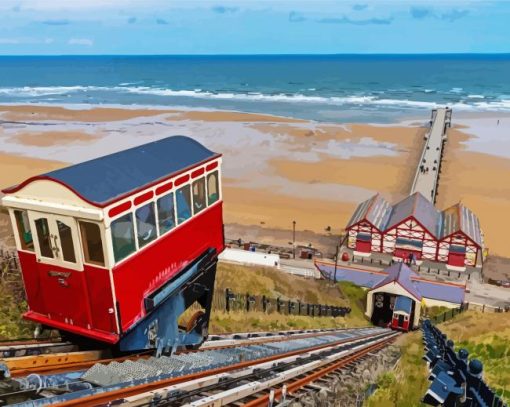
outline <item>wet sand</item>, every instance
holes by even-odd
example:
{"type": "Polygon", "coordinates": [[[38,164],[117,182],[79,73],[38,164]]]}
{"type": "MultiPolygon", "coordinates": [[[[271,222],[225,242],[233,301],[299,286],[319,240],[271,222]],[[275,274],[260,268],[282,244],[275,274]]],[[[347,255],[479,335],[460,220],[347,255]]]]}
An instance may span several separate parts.
{"type": "Polygon", "coordinates": [[[469,136],[465,131],[451,130],[449,134],[438,191],[437,206],[443,208],[456,202],[460,201],[472,210],[479,217],[485,237],[485,242],[490,254],[496,254],[501,256],[510,257],[510,246],[508,242],[508,230],[510,230],[510,217],[506,215],[510,212],[510,159],[494,155],[467,150],[468,146],[473,136],[469,136]]]}
{"type": "MultiPolygon", "coordinates": [[[[403,198],[408,192],[423,141],[425,116],[423,122],[415,121],[401,125],[327,124],[263,115],[229,112],[101,108],[86,109],[40,106],[0,106],[0,188],[18,183],[31,176],[110,153],[175,134],[183,134],[194,138],[213,150],[224,154],[224,179],[225,223],[237,226],[233,230],[238,234],[245,228],[247,236],[252,225],[267,230],[290,230],[295,219],[298,229],[324,234],[328,225],[336,235],[340,233],[359,202],[380,191],[391,202],[403,198]]],[[[510,227],[510,219],[504,215],[510,211],[510,187],[506,181],[510,175],[510,158],[472,151],[479,137],[466,134],[473,129],[460,123],[459,128],[450,131],[440,183],[437,207],[442,209],[461,200],[479,216],[490,252],[510,257],[510,248],[505,241],[505,230],[510,227]]]]}

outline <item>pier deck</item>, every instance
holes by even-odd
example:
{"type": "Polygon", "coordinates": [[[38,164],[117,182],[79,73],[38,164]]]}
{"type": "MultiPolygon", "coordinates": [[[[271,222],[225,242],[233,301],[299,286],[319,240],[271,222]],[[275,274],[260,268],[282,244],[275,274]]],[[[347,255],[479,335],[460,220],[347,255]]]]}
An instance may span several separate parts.
{"type": "Polygon", "coordinates": [[[441,108],[433,111],[431,121],[432,123],[430,131],[426,137],[426,142],[424,146],[420,160],[418,164],[410,194],[418,192],[435,203],[437,191],[438,181],[444,143],[446,139],[446,129],[450,126],[452,110],[448,108],[441,108]]]}

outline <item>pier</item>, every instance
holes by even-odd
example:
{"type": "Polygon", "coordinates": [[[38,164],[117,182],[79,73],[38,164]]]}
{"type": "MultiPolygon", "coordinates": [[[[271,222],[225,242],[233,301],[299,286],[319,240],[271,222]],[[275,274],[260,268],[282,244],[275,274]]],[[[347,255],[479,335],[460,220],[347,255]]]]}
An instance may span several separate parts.
{"type": "Polygon", "coordinates": [[[443,153],[444,144],[446,140],[446,129],[451,126],[451,120],[452,110],[449,108],[441,108],[432,110],[431,123],[431,129],[425,137],[425,142],[418,166],[417,166],[410,194],[419,192],[433,203],[435,203],[442,157],[443,153]]]}

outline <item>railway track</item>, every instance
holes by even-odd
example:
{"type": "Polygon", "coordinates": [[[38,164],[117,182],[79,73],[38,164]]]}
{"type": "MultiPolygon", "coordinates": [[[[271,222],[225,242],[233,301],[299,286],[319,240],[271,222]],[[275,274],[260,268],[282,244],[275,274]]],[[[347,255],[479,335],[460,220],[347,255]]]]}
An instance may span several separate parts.
{"type": "MultiPolygon", "coordinates": [[[[42,343],[38,345],[48,345],[47,351],[26,356],[7,357],[0,359],[0,363],[4,363],[10,370],[12,377],[22,377],[31,374],[52,374],[63,373],[75,370],[87,369],[96,363],[106,363],[116,360],[135,360],[139,358],[147,357],[150,352],[145,352],[121,358],[113,358],[109,350],[100,350],[80,351],[74,346],[70,352],[58,352],[51,353],[49,349],[58,350],[74,345],[67,343],[42,343]],[[56,345],[62,345],[61,349],[56,345]]],[[[284,340],[290,337],[306,337],[312,335],[324,335],[332,331],[338,331],[338,329],[313,329],[311,330],[269,331],[224,334],[218,335],[211,335],[207,341],[203,343],[200,350],[225,348],[248,344],[259,344],[284,340]]]]}
{"type": "MultiPolygon", "coordinates": [[[[95,364],[86,371],[77,371],[47,375],[30,375],[20,380],[26,390],[34,390],[38,398],[25,405],[38,406],[58,403],[64,406],[81,405],[94,405],[112,403],[126,403],[130,405],[158,404],[169,405],[222,405],[234,402],[232,398],[252,402],[263,396],[268,397],[268,390],[283,383],[304,383],[304,373],[317,374],[325,369],[337,369],[370,352],[384,346],[398,334],[388,330],[377,328],[330,330],[326,332],[299,332],[268,337],[256,337],[237,339],[243,343],[233,346],[207,347],[199,351],[185,352],[168,357],[154,358],[146,355],[135,359],[115,360],[95,364]]],[[[219,339],[210,342],[222,343],[219,339]]]]}

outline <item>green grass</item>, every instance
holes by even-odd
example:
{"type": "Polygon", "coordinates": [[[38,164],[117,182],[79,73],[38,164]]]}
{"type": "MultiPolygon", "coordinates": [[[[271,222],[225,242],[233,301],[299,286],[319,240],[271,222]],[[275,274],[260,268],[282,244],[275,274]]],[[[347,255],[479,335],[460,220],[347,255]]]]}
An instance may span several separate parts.
{"type": "Polygon", "coordinates": [[[388,372],[384,374],[379,378],[377,391],[365,402],[365,406],[372,407],[411,407],[424,405],[420,400],[425,394],[430,383],[427,379],[428,373],[425,362],[422,359],[423,353],[422,336],[420,331],[416,331],[400,337],[396,344],[400,346],[402,355],[394,372],[388,372]]]}
{"type": "Polygon", "coordinates": [[[365,289],[350,282],[339,282],[338,285],[342,294],[348,301],[349,305],[351,308],[351,313],[346,316],[346,321],[352,326],[364,326],[370,324],[369,320],[364,314],[366,306],[367,292],[365,289]]]}
{"type": "Polygon", "coordinates": [[[27,305],[24,299],[22,288],[17,282],[15,286],[11,283],[8,284],[0,280],[0,340],[14,339],[24,337],[28,337],[32,336],[34,326],[32,324],[22,320],[22,315],[27,309],[27,305]]]}
{"type": "Polygon", "coordinates": [[[211,314],[210,333],[219,333],[243,331],[301,329],[366,326],[371,324],[363,315],[364,311],[366,294],[362,288],[348,283],[340,283],[336,285],[323,280],[306,279],[298,276],[293,276],[273,268],[237,265],[226,263],[218,263],[215,287],[220,290],[230,289],[237,293],[249,293],[255,295],[265,295],[272,298],[281,297],[311,303],[351,307],[351,313],[345,317],[323,317],[289,316],[273,313],[265,314],[261,312],[253,312],[247,313],[240,311],[227,313],[222,310],[213,309],[211,314]]]}
{"type": "Polygon", "coordinates": [[[468,311],[447,322],[441,324],[437,326],[454,341],[456,350],[463,348],[467,349],[471,358],[478,358],[484,364],[484,378],[487,384],[508,402],[510,401],[510,313],[485,313],[468,311]]]}
{"type": "MultiPolygon", "coordinates": [[[[506,402],[510,401],[510,336],[510,313],[484,313],[468,311],[444,323],[438,325],[439,329],[455,342],[456,350],[463,348],[467,349],[470,354],[470,358],[478,358],[484,363],[484,379],[488,385],[500,395],[506,402]]],[[[365,405],[370,407],[381,406],[422,406],[421,400],[430,384],[427,378],[428,374],[425,362],[421,359],[423,355],[422,335],[419,331],[405,335],[399,340],[402,356],[395,372],[391,372],[382,376],[379,381],[379,388],[373,396],[368,399],[365,405]]],[[[429,314],[436,315],[441,313],[442,309],[431,309],[429,314]]]]}

